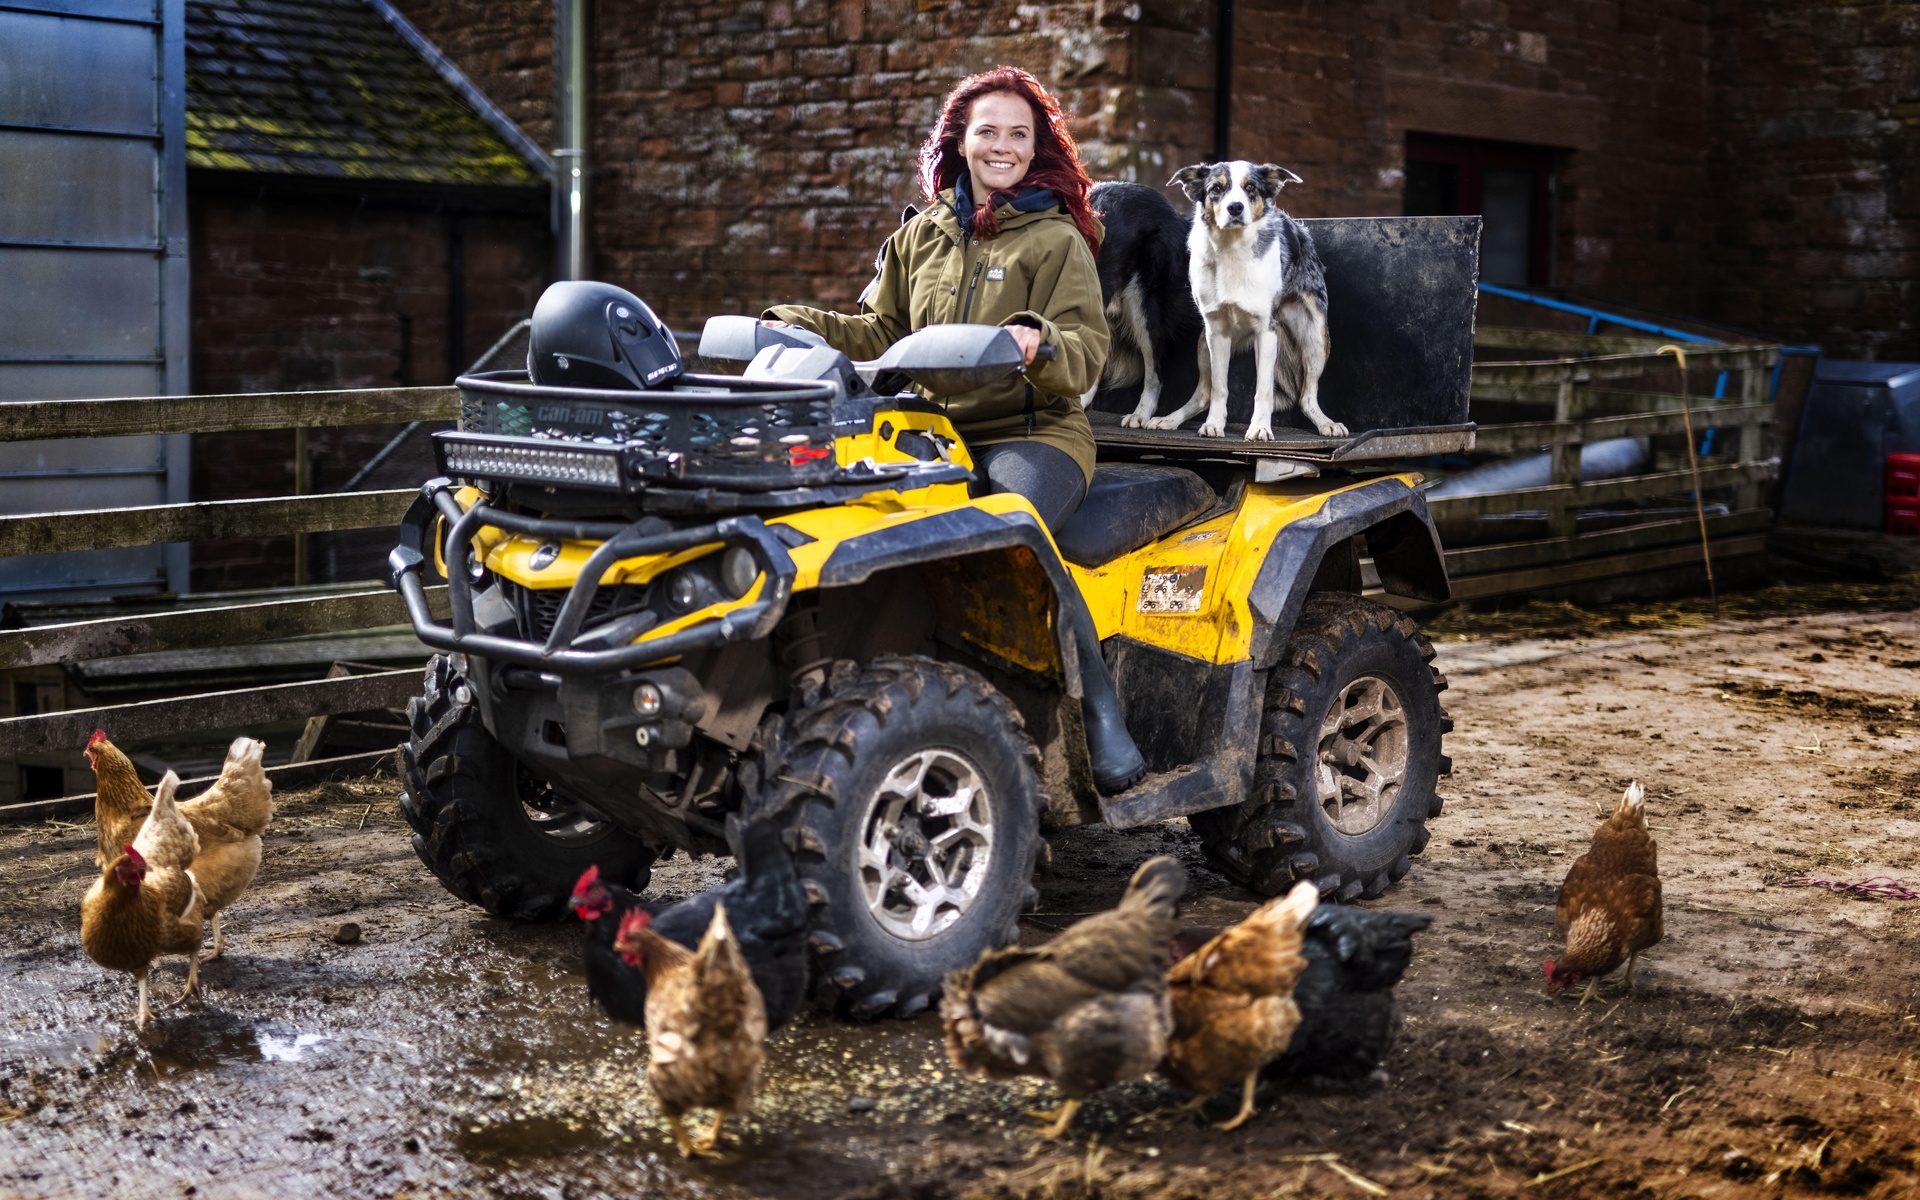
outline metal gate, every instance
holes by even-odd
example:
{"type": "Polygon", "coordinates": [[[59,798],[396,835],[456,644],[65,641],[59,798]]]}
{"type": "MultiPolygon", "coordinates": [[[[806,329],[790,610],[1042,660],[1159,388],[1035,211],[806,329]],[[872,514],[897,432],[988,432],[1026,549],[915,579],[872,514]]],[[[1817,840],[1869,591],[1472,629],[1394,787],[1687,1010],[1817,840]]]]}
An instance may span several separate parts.
{"type": "MultiPolygon", "coordinates": [[[[185,163],[184,0],[0,0],[0,400],[47,400],[178,394],[187,392],[188,280],[185,163]]],[[[0,515],[147,505],[188,500],[187,434],[0,444],[0,515]]],[[[187,547],[184,543],[0,558],[0,603],[13,599],[187,590],[187,547]]]]}

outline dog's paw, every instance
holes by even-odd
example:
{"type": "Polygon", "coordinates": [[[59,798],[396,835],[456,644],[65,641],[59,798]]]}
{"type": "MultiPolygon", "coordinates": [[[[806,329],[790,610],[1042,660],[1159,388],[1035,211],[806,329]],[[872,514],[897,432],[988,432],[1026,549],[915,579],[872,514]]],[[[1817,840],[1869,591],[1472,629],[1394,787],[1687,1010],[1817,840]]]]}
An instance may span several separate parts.
{"type": "Polygon", "coordinates": [[[1245,439],[1251,441],[1273,441],[1273,434],[1270,425],[1250,425],[1245,435],[1245,439]]]}
{"type": "Polygon", "coordinates": [[[1120,418],[1120,426],[1127,428],[1153,428],[1158,426],[1154,419],[1142,418],[1138,413],[1128,413],[1120,418]]]}
{"type": "Polygon", "coordinates": [[[1179,418],[1169,416],[1151,418],[1145,421],[1142,427],[1154,430],[1168,430],[1177,429],[1181,423],[1179,418]]]}
{"type": "Polygon", "coordinates": [[[1220,438],[1225,436],[1225,425],[1209,421],[1202,424],[1198,430],[1199,435],[1205,437],[1220,438]]]}
{"type": "Polygon", "coordinates": [[[1327,437],[1344,437],[1349,436],[1349,428],[1342,423],[1331,421],[1327,421],[1316,424],[1321,435],[1327,437]]]}

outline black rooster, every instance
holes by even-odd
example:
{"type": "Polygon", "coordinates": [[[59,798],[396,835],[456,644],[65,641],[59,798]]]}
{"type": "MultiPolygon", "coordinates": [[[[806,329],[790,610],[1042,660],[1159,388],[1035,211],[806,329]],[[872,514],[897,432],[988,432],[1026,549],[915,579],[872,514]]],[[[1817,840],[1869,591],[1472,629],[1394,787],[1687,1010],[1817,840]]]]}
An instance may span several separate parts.
{"type": "MultiPolygon", "coordinates": [[[[1366,1083],[1380,1070],[1401,1024],[1393,989],[1410,963],[1413,934],[1431,925],[1431,915],[1375,912],[1322,903],[1305,924],[1302,954],[1308,962],[1292,992],[1302,1018],[1285,1053],[1262,1070],[1263,1079],[1303,1081],[1322,1086],[1349,1087],[1366,1083]]],[[[1219,929],[1187,928],[1175,935],[1173,949],[1176,962],[1218,934],[1219,929]]]]}
{"type": "Polygon", "coordinates": [[[737,878],[671,905],[650,905],[622,887],[600,880],[597,866],[588,869],[576,884],[569,905],[588,925],[584,962],[589,992],[611,1020],[643,1027],[647,984],[643,969],[627,963],[613,947],[623,915],[636,907],[649,913],[651,929],[688,949],[696,948],[711,922],[716,905],[722,902],[765,1005],[769,1031],[786,1023],[805,1004],[809,981],[806,938],[809,905],[777,826],[768,820],[742,824],[729,818],[728,832],[739,870],[737,878]]]}

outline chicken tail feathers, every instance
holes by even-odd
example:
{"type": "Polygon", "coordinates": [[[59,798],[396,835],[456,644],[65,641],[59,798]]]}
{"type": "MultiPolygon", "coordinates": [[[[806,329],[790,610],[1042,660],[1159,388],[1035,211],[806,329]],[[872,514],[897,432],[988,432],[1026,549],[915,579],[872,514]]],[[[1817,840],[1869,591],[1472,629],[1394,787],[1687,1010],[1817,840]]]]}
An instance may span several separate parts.
{"type": "Polygon", "coordinates": [[[1645,801],[1645,788],[1635,779],[1624,791],[1616,812],[1629,814],[1644,819],[1645,801]]]}
{"type": "Polygon", "coordinates": [[[1184,869],[1176,859],[1168,856],[1159,856],[1145,862],[1134,874],[1123,897],[1117,907],[1119,911],[1139,911],[1167,920],[1173,919],[1176,904],[1185,892],[1187,879],[1184,869]]]}
{"type": "Polygon", "coordinates": [[[752,898],[750,907],[742,908],[751,918],[738,932],[749,941],[764,941],[800,932],[808,922],[809,906],[791,853],[786,846],[779,823],[763,817],[744,821],[732,815],[727,818],[726,835],[741,871],[745,895],[752,898]]]}

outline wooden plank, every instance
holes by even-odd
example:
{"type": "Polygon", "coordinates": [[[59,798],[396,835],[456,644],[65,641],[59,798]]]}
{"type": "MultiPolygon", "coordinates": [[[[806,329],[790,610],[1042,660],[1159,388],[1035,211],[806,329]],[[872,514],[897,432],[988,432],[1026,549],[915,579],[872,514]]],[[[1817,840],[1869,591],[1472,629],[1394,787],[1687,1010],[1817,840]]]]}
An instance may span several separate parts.
{"type": "MultiPolygon", "coordinates": [[[[1553,385],[1565,381],[1585,383],[1611,379],[1631,378],[1661,369],[1664,363],[1670,371],[1672,359],[1655,354],[1637,353],[1505,362],[1475,362],[1472,367],[1472,385],[1476,391],[1484,385],[1525,386],[1553,385]]],[[[1751,370],[1771,367],[1778,357],[1778,347],[1713,345],[1687,346],[1689,364],[1717,370],[1751,370]]]]}
{"type": "Polygon", "coordinates": [[[248,431],[453,419],[458,413],[459,393],[453,386],[49,401],[15,401],[0,403],[0,442],[154,434],[248,431]]]}
{"type": "Polygon", "coordinates": [[[0,557],[74,550],[83,550],[297,533],[360,529],[397,525],[418,492],[417,488],[388,491],[283,497],[0,516],[0,557]]]}
{"type": "MultiPolygon", "coordinates": [[[[1622,437],[1636,437],[1684,433],[1685,417],[1676,405],[1672,411],[1621,415],[1564,422],[1549,421],[1482,425],[1476,432],[1476,450],[1487,452],[1522,452],[1565,443],[1581,444],[1622,437]]],[[[1693,422],[1697,429],[1771,423],[1773,416],[1772,404],[1729,404],[1694,407],[1693,422]]]]}
{"type": "MultiPolygon", "coordinates": [[[[266,767],[265,772],[278,791],[339,779],[362,777],[390,766],[394,760],[394,750],[376,750],[316,760],[266,767]]],[[[0,806],[0,823],[26,822],[68,815],[93,813],[96,793],[23,802],[0,806]]],[[[181,795],[189,800],[203,787],[211,784],[218,776],[204,776],[181,781],[181,795]]]]}
{"type": "Polygon", "coordinates": [[[1652,353],[1671,340],[1648,336],[1590,335],[1572,331],[1498,326],[1475,326],[1472,342],[1476,348],[1505,349],[1536,349],[1560,353],[1556,356],[1619,353],[1652,353]]]}
{"type": "MultiPolygon", "coordinates": [[[[1590,482],[1577,486],[1553,485],[1475,496],[1428,499],[1435,520],[1459,520],[1495,513],[1550,509],[1563,504],[1594,505],[1686,493],[1692,491],[1691,473],[1685,469],[1590,482]]],[[[1756,463],[1739,463],[1703,467],[1700,473],[1702,490],[1768,480],[1777,473],[1778,464],[1770,460],[1756,463]]]]}
{"type": "Polygon", "coordinates": [[[182,728],[231,729],[317,715],[401,707],[422,688],[420,672],[413,668],[368,675],[311,681],[0,720],[0,760],[82,749],[95,728],[104,729],[112,740],[124,746],[150,738],[176,733],[182,728]]]}
{"type": "MultiPolygon", "coordinates": [[[[315,598],[196,609],[76,622],[0,632],[0,669],[69,663],[150,652],[245,644],[351,630],[380,628],[406,622],[405,606],[398,595],[385,589],[315,598]]],[[[429,605],[437,618],[445,619],[450,611],[444,586],[426,589],[429,605]]]]}
{"type": "MultiPolygon", "coordinates": [[[[1450,578],[1470,576],[1603,556],[1689,541],[1698,544],[1698,525],[1696,517],[1691,516],[1584,534],[1575,538],[1552,538],[1446,550],[1446,563],[1450,578]]],[[[1708,517],[1709,538],[1764,531],[1771,523],[1773,513],[1765,507],[1708,517]]]]}
{"type": "MultiPolygon", "coordinates": [[[[1660,548],[1499,573],[1453,579],[1453,601],[1464,601],[1511,593],[1525,592],[1699,563],[1701,551],[1697,541],[1660,548]]],[[[1765,553],[1766,534],[1754,534],[1709,542],[1715,562],[1765,553]]]]}

